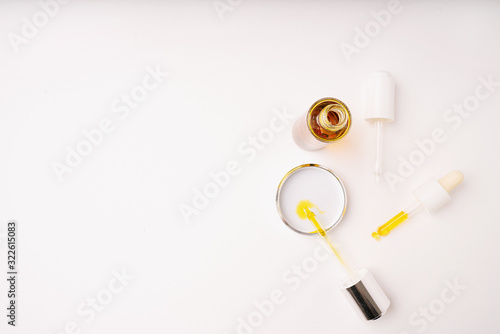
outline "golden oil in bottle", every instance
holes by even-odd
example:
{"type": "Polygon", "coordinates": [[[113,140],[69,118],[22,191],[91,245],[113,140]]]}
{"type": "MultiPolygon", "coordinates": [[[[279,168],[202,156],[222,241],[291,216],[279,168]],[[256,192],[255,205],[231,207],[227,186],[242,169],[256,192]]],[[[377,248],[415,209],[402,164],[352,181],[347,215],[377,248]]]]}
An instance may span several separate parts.
{"type": "Polygon", "coordinates": [[[347,134],[351,126],[352,120],[350,112],[347,106],[340,100],[333,98],[323,98],[314,103],[304,117],[301,116],[295,123],[292,131],[294,139],[298,146],[305,150],[310,151],[320,149],[328,144],[341,139],[347,134]]]}

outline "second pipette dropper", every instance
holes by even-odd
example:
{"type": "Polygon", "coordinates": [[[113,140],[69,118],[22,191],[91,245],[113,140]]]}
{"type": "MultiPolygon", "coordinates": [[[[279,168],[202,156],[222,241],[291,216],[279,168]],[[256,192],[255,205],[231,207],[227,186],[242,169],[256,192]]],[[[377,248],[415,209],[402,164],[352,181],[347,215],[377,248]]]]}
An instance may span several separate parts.
{"type": "Polygon", "coordinates": [[[380,240],[382,236],[387,236],[391,231],[402,223],[408,218],[417,212],[422,208],[424,208],[429,212],[433,212],[441,207],[451,199],[449,192],[461,183],[464,177],[460,171],[452,171],[438,181],[432,179],[428,181],[415,190],[414,194],[417,199],[414,203],[405,210],[401,211],[387,222],[378,228],[378,230],[371,235],[377,240],[380,240]]]}

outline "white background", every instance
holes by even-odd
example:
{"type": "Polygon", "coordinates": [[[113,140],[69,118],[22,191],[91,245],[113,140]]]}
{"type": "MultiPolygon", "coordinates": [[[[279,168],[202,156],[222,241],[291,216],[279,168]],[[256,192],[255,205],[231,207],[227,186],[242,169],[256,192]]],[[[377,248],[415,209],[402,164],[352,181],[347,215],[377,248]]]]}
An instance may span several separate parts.
{"type": "Polygon", "coordinates": [[[459,124],[443,120],[447,110],[474,94],[480,76],[500,82],[498,33],[500,29],[500,3],[493,1],[401,1],[399,14],[348,61],[339,47],[343,42],[353,45],[356,31],[375,21],[372,13],[387,9],[387,1],[233,1],[232,10],[219,14],[210,1],[70,1],[16,52],[8,37],[10,33],[21,34],[24,21],[42,10],[38,2],[1,2],[0,7],[0,153],[2,273],[6,271],[5,225],[9,219],[19,220],[18,327],[6,325],[7,281],[0,281],[1,333],[64,333],[66,325],[76,322],[81,333],[492,333],[497,326],[499,287],[499,169],[500,86],[459,124]],[[337,288],[343,276],[332,258],[319,264],[296,290],[281,277],[312,254],[320,240],[291,232],[280,220],[275,207],[276,187],[286,172],[297,165],[313,161],[335,170],[348,190],[348,207],[344,219],[331,234],[356,267],[368,267],[393,302],[387,314],[373,323],[359,320],[337,288]],[[401,155],[405,160],[418,149],[414,141],[429,138],[433,130],[441,127],[447,139],[392,190],[385,180],[377,185],[372,174],[375,128],[363,120],[362,84],[370,72],[380,69],[388,70],[396,80],[396,121],[386,126],[385,170],[397,173],[401,155]],[[300,151],[291,138],[292,121],[254,156],[237,151],[239,146],[250,147],[248,136],[257,136],[275,116],[275,110],[301,116],[315,100],[331,95],[347,103],[353,115],[353,128],[344,140],[317,152],[300,151]],[[452,202],[434,214],[420,213],[379,243],[369,236],[377,227],[412,201],[411,190],[430,177],[439,178],[454,168],[463,171],[466,180],[452,195],[452,202]],[[113,120],[114,131],[59,183],[51,164],[65,161],[67,145],[73,148],[84,138],[81,131],[96,128],[104,117],[113,120]],[[201,190],[211,181],[210,172],[222,171],[230,160],[238,161],[241,172],[187,224],[180,213],[180,205],[192,205],[195,189],[201,190]],[[123,121],[113,110],[112,103],[141,83],[149,68],[158,67],[170,75],[123,121]],[[133,278],[92,320],[77,313],[78,306],[107,289],[115,271],[124,271],[133,278]],[[257,311],[253,303],[269,298],[274,289],[282,290],[285,300],[256,328],[238,329],[239,317],[246,320],[257,311]],[[446,280],[466,286],[452,303],[439,307],[446,280]],[[418,313],[432,304],[440,312],[430,322],[418,313]]]}

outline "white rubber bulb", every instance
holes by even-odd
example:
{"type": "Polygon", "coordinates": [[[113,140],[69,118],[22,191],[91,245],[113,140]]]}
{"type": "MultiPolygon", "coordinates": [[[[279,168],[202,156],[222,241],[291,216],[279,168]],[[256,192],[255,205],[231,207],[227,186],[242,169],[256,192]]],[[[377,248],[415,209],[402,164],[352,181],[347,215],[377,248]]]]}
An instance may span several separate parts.
{"type": "Polygon", "coordinates": [[[463,181],[464,177],[463,173],[459,171],[452,171],[438,181],[440,184],[448,193],[457,186],[463,181]]]}

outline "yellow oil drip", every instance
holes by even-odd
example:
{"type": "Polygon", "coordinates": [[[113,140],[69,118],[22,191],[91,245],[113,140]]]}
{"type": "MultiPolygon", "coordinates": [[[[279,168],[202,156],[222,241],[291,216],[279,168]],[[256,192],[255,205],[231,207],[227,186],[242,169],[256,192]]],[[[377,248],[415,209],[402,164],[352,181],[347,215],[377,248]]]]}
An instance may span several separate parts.
{"type": "MultiPolygon", "coordinates": [[[[317,206],[310,201],[308,200],[301,200],[298,204],[296,208],[296,212],[299,217],[299,218],[304,219],[308,218],[307,212],[306,209],[311,210],[309,209],[316,208],[322,215],[324,212],[320,210],[317,206]]],[[[316,228],[318,227],[315,224],[316,228]]],[[[311,212],[313,215],[315,214],[311,212]]]]}
{"type": "Polygon", "coordinates": [[[314,204],[308,200],[303,200],[298,203],[296,210],[298,216],[302,219],[307,219],[314,225],[317,230],[317,233],[319,233],[335,255],[344,268],[346,272],[352,281],[356,281],[356,277],[347,265],[336,248],[334,246],[327,234],[314,213],[311,209],[316,208],[320,213],[324,213],[314,204]]]}
{"type": "Polygon", "coordinates": [[[372,233],[372,237],[376,239],[376,240],[380,240],[382,235],[383,236],[387,236],[390,232],[393,229],[399,225],[403,222],[408,218],[408,213],[401,211],[396,215],[384,224],[378,228],[377,232],[372,233]]]}

